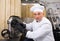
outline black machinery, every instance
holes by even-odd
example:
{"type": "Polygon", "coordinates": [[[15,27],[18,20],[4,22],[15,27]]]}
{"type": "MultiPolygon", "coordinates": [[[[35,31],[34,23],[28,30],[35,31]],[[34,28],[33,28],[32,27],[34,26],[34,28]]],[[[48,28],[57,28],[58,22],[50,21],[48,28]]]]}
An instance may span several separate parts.
{"type": "MultiPolygon", "coordinates": [[[[4,30],[2,30],[1,34],[4,37],[5,40],[2,40],[2,41],[23,41],[25,37],[24,36],[23,33],[19,29],[21,29],[24,28],[24,31],[26,26],[25,25],[21,25],[20,27],[15,27],[14,29],[12,26],[15,26],[15,24],[20,23],[20,24],[23,23],[20,17],[17,16],[10,16],[7,22],[8,25],[8,29],[4,29],[4,30]],[[14,23],[13,22],[14,22],[14,23]],[[14,24],[14,25],[13,24],[14,24]]],[[[1,41],[1,40],[0,40],[1,41]]]]}

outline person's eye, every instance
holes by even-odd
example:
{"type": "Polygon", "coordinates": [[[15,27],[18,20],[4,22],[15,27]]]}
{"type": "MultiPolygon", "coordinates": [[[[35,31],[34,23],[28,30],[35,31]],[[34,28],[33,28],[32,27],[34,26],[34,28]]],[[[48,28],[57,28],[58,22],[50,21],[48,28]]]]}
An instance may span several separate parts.
{"type": "Polygon", "coordinates": [[[39,16],[41,13],[38,13],[39,16]]]}

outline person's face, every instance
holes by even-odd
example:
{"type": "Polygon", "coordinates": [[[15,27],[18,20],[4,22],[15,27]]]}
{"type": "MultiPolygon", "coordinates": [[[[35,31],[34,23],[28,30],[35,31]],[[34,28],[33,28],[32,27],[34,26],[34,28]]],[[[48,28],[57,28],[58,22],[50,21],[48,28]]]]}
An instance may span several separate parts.
{"type": "Polygon", "coordinates": [[[34,17],[37,21],[41,20],[43,16],[43,12],[41,12],[35,11],[37,12],[33,12],[34,17]]]}

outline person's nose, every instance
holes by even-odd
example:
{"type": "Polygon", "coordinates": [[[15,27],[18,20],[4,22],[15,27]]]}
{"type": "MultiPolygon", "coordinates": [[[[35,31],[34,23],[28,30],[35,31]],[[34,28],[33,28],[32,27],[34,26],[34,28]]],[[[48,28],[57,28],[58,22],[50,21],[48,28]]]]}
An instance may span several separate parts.
{"type": "Polygon", "coordinates": [[[38,18],[38,15],[36,15],[36,18],[38,18]]]}

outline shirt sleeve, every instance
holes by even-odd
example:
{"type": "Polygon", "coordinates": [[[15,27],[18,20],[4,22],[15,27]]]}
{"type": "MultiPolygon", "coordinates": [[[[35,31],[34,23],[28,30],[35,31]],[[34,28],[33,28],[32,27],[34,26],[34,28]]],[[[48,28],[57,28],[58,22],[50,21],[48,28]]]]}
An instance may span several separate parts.
{"type": "Polygon", "coordinates": [[[26,28],[27,30],[32,31],[32,23],[28,23],[30,24],[26,24],[26,28]]]}
{"type": "Polygon", "coordinates": [[[43,24],[42,26],[41,24],[41,27],[37,29],[37,30],[32,32],[30,31],[27,32],[26,37],[28,38],[35,39],[40,37],[44,37],[49,34],[52,30],[52,25],[47,24],[43,24]]]}

